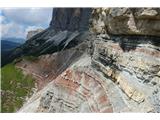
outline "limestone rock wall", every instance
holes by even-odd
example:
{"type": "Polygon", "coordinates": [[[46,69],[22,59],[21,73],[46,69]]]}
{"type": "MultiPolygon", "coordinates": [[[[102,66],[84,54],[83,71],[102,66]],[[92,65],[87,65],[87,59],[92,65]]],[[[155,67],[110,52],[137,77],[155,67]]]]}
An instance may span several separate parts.
{"type": "Polygon", "coordinates": [[[118,35],[118,34],[131,35],[147,35],[160,36],[160,8],[97,8],[99,9],[94,9],[92,13],[93,15],[92,23],[93,27],[93,29],[92,30],[98,33],[102,33],[109,32],[107,33],[118,35]]]}

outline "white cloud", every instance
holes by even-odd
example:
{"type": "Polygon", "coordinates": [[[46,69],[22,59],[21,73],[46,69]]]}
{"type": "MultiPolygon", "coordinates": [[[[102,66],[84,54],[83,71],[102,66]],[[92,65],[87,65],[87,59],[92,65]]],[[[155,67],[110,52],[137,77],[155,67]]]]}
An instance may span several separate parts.
{"type": "Polygon", "coordinates": [[[48,26],[51,19],[52,13],[52,8],[4,8],[6,9],[2,9],[3,17],[1,14],[0,17],[1,35],[3,37],[13,37],[22,38],[26,38],[26,35],[29,30],[33,30],[38,28],[42,28],[44,29],[48,26]]]}
{"type": "Polygon", "coordinates": [[[49,23],[51,19],[52,12],[52,8],[13,8],[11,9],[3,9],[2,12],[6,18],[14,22],[19,24],[34,25],[34,26],[37,25],[42,25],[49,24],[49,23]]]}
{"type": "Polygon", "coordinates": [[[9,37],[24,38],[25,37],[24,30],[25,28],[21,25],[11,22],[12,23],[1,24],[1,31],[2,37],[7,37],[5,38],[9,37]]]}
{"type": "Polygon", "coordinates": [[[5,17],[4,16],[0,16],[0,24],[5,21],[5,17]]]}
{"type": "Polygon", "coordinates": [[[22,25],[15,23],[11,22],[13,23],[1,24],[1,31],[2,37],[9,38],[7,37],[22,38],[26,38],[26,36],[28,32],[29,31],[39,29],[39,28],[44,29],[43,27],[39,26],[31,26],[25,27],[22,25]]]}
{"type": "Polygon", "coordinates": [[[40,26],[29,26],[26,28],[26,32],[33,30],[40,29],[38,28],[42,29],[44,29],[40,26]]]}

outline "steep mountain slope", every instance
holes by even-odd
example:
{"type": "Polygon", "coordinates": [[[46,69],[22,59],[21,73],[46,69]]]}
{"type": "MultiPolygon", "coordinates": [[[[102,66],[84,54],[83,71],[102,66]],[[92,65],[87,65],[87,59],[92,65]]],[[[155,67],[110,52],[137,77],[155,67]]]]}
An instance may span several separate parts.
{"type": "Polygon", "coordinates": [[[4,41],[8,41],[17,43],[21,44],[25,43],[25,39],[23,38],[19,38],[11,37],[3,38],[2,36],[1,40],[4,41]]]}
{"type": "Polygon", "coordinates": [[[97,8],[93,9],[85,8],[70,8],[72,9],[64,8],[56,8],[54,10],[52,20],[48,29],[34,36],[23,45],[13,51],[9,58],[11,60],[23,55],[35,55],[39,57],[34,61],[26,60],[21,60],[15,64],[17,67],[23,70],[25,74],[30,74],[36,79],[38,90],[34,95],[32,95],[18,112],[160,112],[160,41],[159,35],[160,27],[158,23],[160,22],[159,16],[160,12],[159,8],[150,9],[146,8],[97,8]],[[89,21],[91,22],[89,27],[89,21]]]}

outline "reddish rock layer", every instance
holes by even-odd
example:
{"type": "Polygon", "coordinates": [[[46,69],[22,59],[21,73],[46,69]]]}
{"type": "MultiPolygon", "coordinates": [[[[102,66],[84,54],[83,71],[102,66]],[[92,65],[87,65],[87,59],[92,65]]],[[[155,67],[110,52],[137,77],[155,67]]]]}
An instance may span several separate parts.
{"type": "Polygon", "coordinates": [[[47,93],[41,98],[41,102],[39,108],[37,112],[113,112],[113,109],[108,98],[106,90],[103,85],[103,80],[100,79],[91,69],[87,68],[82,68],[84,69],[75,69],[77,70],[72,69],[68,69],[55,79],[52,83],[52,89],[48,89],[47,93]],[[52,95],[50,94],[48,93],[52,93],[52,95]],[[60,106],[58,105],[61,104],[60,106]]]}

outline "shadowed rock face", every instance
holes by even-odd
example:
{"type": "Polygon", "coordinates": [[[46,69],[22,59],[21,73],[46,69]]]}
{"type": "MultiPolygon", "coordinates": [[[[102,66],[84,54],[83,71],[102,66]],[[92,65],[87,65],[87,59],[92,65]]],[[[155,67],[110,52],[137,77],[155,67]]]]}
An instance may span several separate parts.
{"type": "Polygon", "coordinates": [[[54,8],[53,11],[52,18],[52,22],[51,20],[50,26],[54,28],[56,30],[63,30],[61,31],[65,30],[72,31],[79,30],[81,31],[88,30],[89,24],[89,19],[91,14],[91,10],[93,9],[90,8],[54,8]]]}

